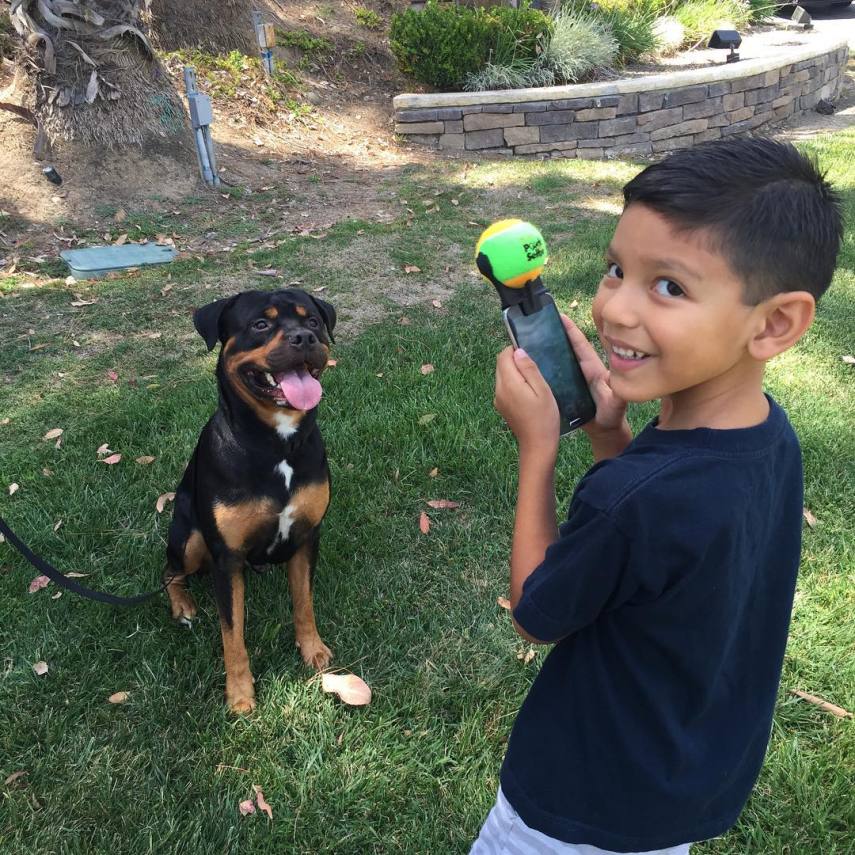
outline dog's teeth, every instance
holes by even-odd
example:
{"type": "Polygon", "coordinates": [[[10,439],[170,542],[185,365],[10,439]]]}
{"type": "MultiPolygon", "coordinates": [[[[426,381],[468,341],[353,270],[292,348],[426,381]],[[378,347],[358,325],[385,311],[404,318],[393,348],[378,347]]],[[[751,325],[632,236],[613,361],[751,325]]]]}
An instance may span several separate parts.
{"type": "Polygon", "coordinates": [[[274,378],[271,373],[267,372],[265,372],[264,376],[270,386],[275,386],[277,385],[274,378]]]}

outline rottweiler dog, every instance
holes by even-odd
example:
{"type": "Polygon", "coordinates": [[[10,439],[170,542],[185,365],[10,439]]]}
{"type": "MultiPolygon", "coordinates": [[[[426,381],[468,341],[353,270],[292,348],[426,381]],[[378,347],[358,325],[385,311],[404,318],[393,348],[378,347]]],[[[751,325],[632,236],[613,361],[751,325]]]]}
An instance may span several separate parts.
{"type": "Polygon", "coordinates": [[[319,379],[328,362],[336,316],[333,306],[298,289],[290,288],[274,291],[250,291],[206,305],[194,313],[194,326],[211,350],[221,342],[216,371],[220,404],[202,432],[176,493],[167,549],[165,577],[173,619],[189,625],[197,608],[187,588],[187,577],[202,571],[210,572],[219,613],[225,661],[227,705],[235,713],[249,713],[255,706],[254,681],[244,640],[245,568],[285,562],[292,601],[296,643],[306,663],[319,671],[329,664],[332,654],[317,632],[311,587],[318,553],[320,526],[330,500],[330,479],[325,449],[317,422],[317,407],[322,391],[319,379]]]}

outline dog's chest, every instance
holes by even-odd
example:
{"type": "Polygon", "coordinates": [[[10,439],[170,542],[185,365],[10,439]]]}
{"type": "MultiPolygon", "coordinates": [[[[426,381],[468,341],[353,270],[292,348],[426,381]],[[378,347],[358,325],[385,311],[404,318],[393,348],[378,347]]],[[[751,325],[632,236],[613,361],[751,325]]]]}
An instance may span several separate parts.
{"type": "Polygon", "coordinates": [[[278,514],[272,539],[267,548],[267,555],[272,555],[283,545],[289,541],[296,526],[305,532],[321,523],[329,503],[329,483],[326,477],[318,481],[300,479],[295,484],[295,469],[287,459],[284,458],[274,466],[274,474],[284,487],[286,497],[281,510],[278,514]]]}

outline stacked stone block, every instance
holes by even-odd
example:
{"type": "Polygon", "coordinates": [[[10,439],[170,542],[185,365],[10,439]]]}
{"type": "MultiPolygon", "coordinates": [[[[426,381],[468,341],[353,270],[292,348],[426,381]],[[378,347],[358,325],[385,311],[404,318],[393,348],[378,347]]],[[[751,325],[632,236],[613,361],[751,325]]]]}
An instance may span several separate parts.
{"type": "MultiPolygon", "coordinates": [[[[539,90],[540,97],[532,99],[533,90],[525,90],[515,102],[514,93],[502,92],[503,103],[489,103],[490,93],[480,93],[480,103],[472,103],[471,93],[460,94],[460,105],[395,109],[395,131],[411,141],[450,151],[475,151],[489,154],[597,158],[617,156],[650,156],[706,141],[757,130],[814,108],[820,99],[834,99],[839,92],[848,59],[848,48],[840,45],[794,63],[781,56],[781,65],[755,74],[746,62],[746,76],[736,76],[729,70],[717,81],[707,68],[693,76],[705,81],[669,88],[645,88],[617,93],[573,98],[549,98],[556,90],[539,90]]],[[[610,83],[574,88],[579,90],[608,89],[610,83]]],[[[453,95],[434,96],[446,105],[453,95]]],[[[561,94],[574,87],[561,87],[561,94]]],[[[430,100],[432,96],[414,96],[430,100]]]]}

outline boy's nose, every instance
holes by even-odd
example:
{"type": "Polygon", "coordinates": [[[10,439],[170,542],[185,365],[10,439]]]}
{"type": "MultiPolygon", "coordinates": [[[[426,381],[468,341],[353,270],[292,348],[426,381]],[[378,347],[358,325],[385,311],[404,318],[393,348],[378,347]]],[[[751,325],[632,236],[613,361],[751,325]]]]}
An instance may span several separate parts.
{"type": "Polygon", "coordinates": [[[600,307],[600,311],[603,322],[608,326],[631,328],[639,325],[638,296],[635,292],[637,289],[624,281],[621,285],[605,295],[600,307]]]}

